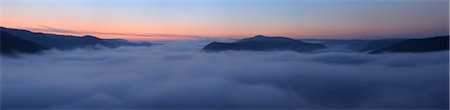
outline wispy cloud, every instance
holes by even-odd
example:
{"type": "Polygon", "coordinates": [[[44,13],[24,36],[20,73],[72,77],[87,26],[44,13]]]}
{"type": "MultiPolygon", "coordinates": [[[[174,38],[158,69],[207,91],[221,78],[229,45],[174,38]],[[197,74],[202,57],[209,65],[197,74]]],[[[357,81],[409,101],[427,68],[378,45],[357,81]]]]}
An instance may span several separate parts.
{"type": "MultiPolygon", "coordinates": [[[[112,32],[105,32],[91,31],[77,30],[73,30],[58,28],[46,26],[41,26],[37,27],[30,27],[25,29],[42,32],[59,33],[65,34],[84,35],[101,35],[116,36],[120,37],[121,36],[123,37],[128,36],[139,37],[143,39],[172,39],[184,40],[201,39],[209,38],[207,37],[195,35],[172,34],[150,33],[132,33],[112,32]]],[[[99,37],[103,37],[101,36],[96,36],[99,37]]]]}

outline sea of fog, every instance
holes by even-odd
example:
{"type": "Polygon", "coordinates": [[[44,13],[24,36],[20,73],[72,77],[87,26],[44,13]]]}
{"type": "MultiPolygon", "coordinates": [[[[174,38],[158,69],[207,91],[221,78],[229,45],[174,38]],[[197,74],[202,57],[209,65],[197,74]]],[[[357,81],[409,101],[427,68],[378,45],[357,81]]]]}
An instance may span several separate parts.
{"type": "Polygon", "coordinates": [[[249,109],[328,108],[415,108],[423,109],[430,108],[448,108],[449,104],[449,51],[417,54],[411,53],[383,54],[374,55],[362,53],[334,52],[306,53],[300,53],[288,51],[263,52],[241,51],[230,51],[211,53],[203,52],[199,49],[208,42],[182,41],[178,42],[164,42],[164,45],[158,45],[151,47],[122,47],[114,49],[89,50],[81,49],[69,51],[60,51],[52,50],[36,55],[21,55],[17,57],[1,57],[1,109],[9,109],[18,108],[25,109],[94,109],[98,108],[111,109],[186,109],[193,108],[197,109],[232,108],[249,109]]]}

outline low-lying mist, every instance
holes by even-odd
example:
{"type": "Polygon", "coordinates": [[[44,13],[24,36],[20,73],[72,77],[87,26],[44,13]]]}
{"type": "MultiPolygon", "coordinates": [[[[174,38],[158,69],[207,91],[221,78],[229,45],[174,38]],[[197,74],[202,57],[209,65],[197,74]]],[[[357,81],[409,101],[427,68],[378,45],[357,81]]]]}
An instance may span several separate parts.
{"type": "Polygon", "coordinates": [[[281,109],[292,108],[442,108],[448,108],[449,78],[449,51],[417,54],[411,53],[370,55],[362,53],[327,52],[319,53],[300,53],[288,51],[266,52],[236,51],[230,51],[211,53],[199,51],[201,44],[193,43],[179,42],[175,44],[160,45],[151,47],[122,47],[114,49],[60,51],[52,50],[36,55],[21,55],[14,58],[2,57],[1,64],[1,108],[46,109],[60,109],[64,108],[77,109],[113,108],[134,109],[188,108],[207,109],[219,108],[223,109],[232,108],[246,109],[251,108],[281,109]]]}

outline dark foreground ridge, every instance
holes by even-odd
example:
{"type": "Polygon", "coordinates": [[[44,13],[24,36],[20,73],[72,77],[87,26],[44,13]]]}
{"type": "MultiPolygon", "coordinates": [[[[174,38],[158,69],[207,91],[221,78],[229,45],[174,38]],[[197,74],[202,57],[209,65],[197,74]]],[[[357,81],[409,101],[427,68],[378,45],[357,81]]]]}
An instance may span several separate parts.
{"type": "Polygon", "coordinates": [[[1,47],[1,55],[13,55],[19,53],[30,53],[28,54],[38,53],[44,50],[54,49],[63,50],[70,50],[80,48],[98,49],[101,48],[115,48],[121,46],[151,46],[151,43],[140,43],[130,42],[126,40],[122,39],[101,39],[94,36],[88,35],[82,37],[78,36],[59,35],[55,34],[49,34],[32,32],[27,30],[23,30],[8,28],[0,27],[1,47]]]}
{"type": "Polygon", "coordinates": [[[271,37],[260,35],[258,35],[251,38],[247,38],[231,43],[212,42],[204,47],[203,48],[204,51],[217,51],[236,50],[240,50],[261,51],[282,51],[287,50],[299,52],[308,52],[320,49],[328,48],[326,46],[321,44],[315,43],[309,43],[299,40],[283,37],[271,37]]]}
{"type": "Polygon", "coordinates": [[[41,51],[51,49],[49,48],[35,43],[15,36],[5,32],[1,31],[0,33],[1,39],[1,53],[10,55],[19,52],[32,54],[30,53],[36,53],[41,51]]]}
{"type": "Polygon", "coordinates": [[[371,52],[369,52],[374,54],[379,53],[393,53],[406,52],[410,53],[427,52],[442,51],[449,50],[449,36],[438,36],[436,37],[425,38],[415,39],[410,39],[399,42],[383,48],[371,52]]]}

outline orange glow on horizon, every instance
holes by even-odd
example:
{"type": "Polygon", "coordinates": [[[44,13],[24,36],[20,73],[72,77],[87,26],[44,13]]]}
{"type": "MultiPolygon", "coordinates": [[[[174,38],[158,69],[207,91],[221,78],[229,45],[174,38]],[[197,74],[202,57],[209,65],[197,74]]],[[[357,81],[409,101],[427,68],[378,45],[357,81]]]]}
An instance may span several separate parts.
{"type": "MultiPolygon", "coordinates": [[[[236,28],[210,27],[212,28],[204,27],[191,27],[175,26],[171,27],[161,24],[160,26],[152,25],[150,26],[145,24],[141,25],[129,23],[117,24],[104,24],[100,25],[93,22],[86,23],[81,21],[75,22],[70,22],[62,20],[61,21],[53,22],[41,20],[36,20],[28,19],[24,20],[14,19],[3,19],[1,26],[12,28],[26,29],[31,31],[49,33],[68,35],[84,36],[85,35],[93,35],[100,38],[120,38],[130,40],[145,40],[154,41],[177,40],[192,40],[198,37],[225,38],[239,38],[250,37],[256,35],[278,36],[282,36],[300,38],[324,38],[332,36],[347,36],[349,37],[385,34],[395,34],[399,31],[408,30],[394,27],[390,28],[386,28],[382,33],[375,31],[366,30],[368,31],[354,30],[340,30],[330,31],[331,29],[324,28],[320,29],[313,26],[306,28],[296,28],[297,33],[291,33],[296,31],[292,29],[271,29],[273,30],[263,29],[258,30],[256,29],[236,28]],[[44,27],[49,27],[62,30],[73,31],[75,32],[59,32],[56,30],[50,31],[52,30],[36,30],[44,27]],[[157,35],[151,35],[145,36],[145,33],[153,33],[157,35]],[[119,33],[123,35],[116,35],[113,33],[119,33]],[[169,36],[171,35],[178,35],[176,36],[169,36]],[[159,37],[158,34],[162,34],[159,37]]],[[[421,32],[415,32],[417,33],[421,33],[433,30],[431,29],[422,29],[421,32]]],[[[411,28],[415,28],[412,25],[411,28]]]]}
{"type": "Polygon", "coordinates": [[[299,1],[294,3],[281,0],[273,0],[274,4],[267,4],[263,2],[247,1],[248,4],[234,1],[212,2],[182,2],[176,1],[162,2],[130,1],[125,0],[118,3],[90,0],[84,1],[80,0],[69,2],[60,1],[34,2],[8,0],[0,2],[0,26],[23,29],[39,32],[81,36],[86,35],[93,35],[100,38],[119,38],[131,40],[150,40],[154,41],[167,40],[190,40],[202,38],[239,38],[250,37],[255,35],[280,36],[295,38],[326,38],[330,39],[351,38],[365,38],[377,36],[423,37],[444,34],[448,34],[448,5],[443,5],[440,1],[428,2],[388,1],[378,2],[369,1],[359,2],[337,2],[333,1],[321,2],[311,2],[299,1]],[[313,3],[316,7],[309,5],[313,3]]]}

